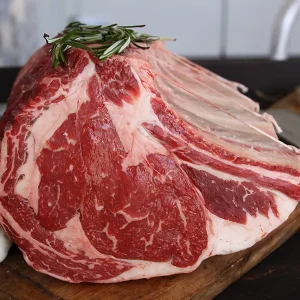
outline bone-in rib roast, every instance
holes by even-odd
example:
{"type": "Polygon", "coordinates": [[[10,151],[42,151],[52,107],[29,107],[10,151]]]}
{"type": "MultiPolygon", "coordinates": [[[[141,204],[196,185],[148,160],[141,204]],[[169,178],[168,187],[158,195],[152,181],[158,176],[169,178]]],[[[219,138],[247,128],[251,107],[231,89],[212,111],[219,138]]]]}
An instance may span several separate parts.
{"type": "Polygon", "coordinates": [[[68,64],[53,68],[48,44],[35,53],[21,71],[15,83],[9,99],[7,109],[1,121],[0,200],[0,223],[9,237],[21,250],[27,263],[37,271],[71,282],[114,282],[194,271],[203,260],[213,255],[232,253],[252,246],[285,221],[296,206],[300,198],[300,162],[298,150],[279,141],[276,134],[276,125],[272,117],[258,114],[258,105],[238,91],[238,86],[167,50],[162,42],[154,42],[148,51],[132,46],[102,62],[86,50],[72,48],[67,51],[68,64]]]}

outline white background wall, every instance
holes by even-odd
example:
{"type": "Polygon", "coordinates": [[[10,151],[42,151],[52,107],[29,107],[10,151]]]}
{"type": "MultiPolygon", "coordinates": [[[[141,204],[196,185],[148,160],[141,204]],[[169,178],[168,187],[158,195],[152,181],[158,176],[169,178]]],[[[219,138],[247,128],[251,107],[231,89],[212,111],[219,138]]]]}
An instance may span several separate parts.
{"type": "MultiPolygon", "coordinates": [[[[279,12],[286,0],[229,0],[228,5],[228,23],[227,27],[228,36],[226,52],[229,56],[241,56],[247,54],[254,56],[267,56],[270,52],[270,48],[272,32],[279,12]]],[[[300,13],[291,34],[291,39],[289,49],[289,53],[292,55],[300,55],[300,13]]]]}
{"type": "Polygon", "coordinates": [[[207,56],[216,56],[219,54],[220,42],[221,18],[221,0],[149,0],[145,1],[137,0],[116,0],[112,1],[102,0],[41,0],[45,4],[40,6],[39,17],[41,17],[39,30],[45,30],[54,34],[68,21],[74,16],[89,17],[96,22],[127,24],[146,24],[147,26],[144,31],[155,35],[177,37],[176,43],[170,43],[170,48],[175,51],[183,54],[207,56]],[[60,8],[57,15],[51,16],[58,21],[49,23],[48,18],[45,17],[54,6],[60,8]]]}
{"type": "MultiPolygon", "coordinates": [[[[110,1],[102,0],[0,0],[1,3],[8,2],[10,6],[14,5],[14,9],[10,11],[10,15],[18,13],[18,7],[25,7],[35,2],[35,8],[25,11],[27,17],[21,21],[14,22],[19,26],[17,31],[19,35],[26,28],[30,27],[31,37],[29,44],[20,35],[14,46],[18,53],[22,45],[26,44],[26,49],[19,58],[14,54],[13,59],[9,59],[9,64],[23,64],[31,52],[44,43],[43,36],[44,31],[53,35],[62,29],[71,20],[77,16],[94,22],[131,24],[136,23],[146,24],[145,32],[162,36],[176,37],[177,41],[169,44],[169,48],[183,55],[190,56],[213,57],[217,58],[221,55],[229,57],[250,56],[268,57],[270,53],[270,47],[272,31],[276,18],[285,0],[154,0],[116,0],[110,1]]],[[[293,30],[289,50],[290,55],[300,55],[300,14],[293,30]]],[[[1,30],[0,28],[0,64],[5,64],[7,60],[3,59],[3,52],[1,48],[5,48],[3,35],[12,29],[1,30]]],[[[0,10],[0,26],[6,24],[3,15],[0,10]]]]}

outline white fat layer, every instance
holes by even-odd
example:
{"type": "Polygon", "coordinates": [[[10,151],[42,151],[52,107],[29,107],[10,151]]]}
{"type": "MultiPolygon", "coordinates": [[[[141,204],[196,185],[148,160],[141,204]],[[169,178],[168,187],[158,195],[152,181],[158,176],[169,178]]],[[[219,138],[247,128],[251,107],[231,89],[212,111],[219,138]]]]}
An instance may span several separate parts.
{"type": "MultiPolygon", "coordinates": [[[[300,176],[296,176],[281,172],[277,171],[271,171],[264,168],[258,166],[254,166],[242,164],[240,165],[236,165],[230,162],[225,162],[228,164],[233,166],[242,168],[243,169],[247,169],[252,171],[258,174],[262,174],[262,175],[270,178],[284,180],[293,184],[300,184],[300,176]]],[[[299,162],[299,168],[298,168],[297,164],[295,167],[295,171],[300,168],[300,159],[299,162]]]]}
{"type": "MultiPolygon", "coordinates": [[[[215,156],[211,153],[199,148],[193,144],[189,144],[189,147],[196,150],[196,151],[204,154],[216,160],[231,166],[240,168],[250,170],[258,174],[262,174],[267,177],[271,178],[276,179],[280,178],[281,180],[285,180],[293,184],[299,184],[300,182],[300,177],[277,171],[272,170],[272,171],[266,169],[262,167],[244,164],[235,164],[232,162],[228,160],[223,159],[219,157],[215,156]]],[[[293,158],[295,170],[299,169],[300,167],[300,155],[299,157],[295,157],[293,158]]],[[[226,173],[220,172],[224,175],[226,173]]]]}
{"type": "Polygon", "coordinates": [[[149,214],[148,212],[145,216],[137,217],[133,217],[121,210],[116,213],[122,215],[125,219],[127,223],[130,223],[135,221],[139,221],[147,218],[149,214]]]}
{"type": "MultiPolygon", "coordinates": [[[[0,226],[0,263],[5,259],[12,244],[10,240],[9,240],[4,232],[0,226]]],[[[1,220],[1,216],[0,214],[0,218],[1,220]]]]}
{"type": "Polygon", "coordinates": [[[17,172],[18,176],[24,173],[22,180],[19,180],[15,187],[15,193],[29,200],[31,206],[37,215],[38,209],[38,188],[41,176],[38,168],[36,164],[36,160],[43,148],[47,148],[46,142],[52,137],[55,132],[67,119],[69,115],[76,112],[82,103],[89,101],[89,98],[86,91],[89,80],[95,71],[95,66],[91,61],[84,69],[72,82],[69,87],[69,91],[66,93],[62,85],[58,92],[56,92],[55,97],[62,95],[66,96],[66,99],[50,105],[48,110],[44,110],[30,129],[31,134],[26,141],[28,152],[27,162],[19,168],[17,172]]]}
{"type": "MultiPolygon", "coordinates": [[[[204,164],[195,164],[180,160],[182,164],[183,163],[197,170],[199,170],[207,172],[223,180],[232,180],[238,182],[236,183],[240,183],[244,181],[249,181],[245,178],[226,173],[212,168],[204,164]]],[[[298,178],[290,175],[289,174],[281,173],[278,172],[278,176],[277,177],[273,175],[271,171],[266,170],[262,168],[256,167],[252,167],[254,168],[249,168],[254,171],[258,174],[268,177],[278,179],[285,180],[288,182],[295,184],[299,184],[300,182],[298,178]]],[[[271,189],[267,189],[260,186],[257,186],[262,190],[268,191],[272,191],[271,189]]]]}
{"type": "Polygon", "coordinates": [[[73,218],[68,221],[65,228],[54,232],[54,236],[63,242],[66,249],[75,253],[77,252],[80,253],[84,252],[87,257],[91,259],[99,258],[101,255],[93,246],[85,234],[81,224],[79,214],[76,214],[73,218]]]}
{"type": "Polygon", "coordinates": [[[256,217],[253,217],[247,213],[247,221],[245,225],[222,219],[210,213],[210,215],[212,226],[208,233],[211,238],[209,242],[212,249],[212,255],[227,254],[240,251],[250,247],[260,240],[287,220],[289,216],[297,206],[298,202],[289,198],[282,194],[277,192],[273,192],[279,215],[278,219],[274,214],[270,208],[268,218],[258,213],[256,217]]]}
{"type": "Polygon", "coordinates": [[[240,182],[245,181],[247,180],[243,178],[219,171],[209,167],[209,166],[203,164],[199,165],[194,164],[184,161],[181,162],[191,167],[196,170],[203,171],[207,172],[223,180],[233,180],[237,182],[238,183],[242,183],[240,182]]]}
{"type": "Polygon", "coordinates": [[[177,206],[180,216],[181,219],[184,225],[184,228],[188,227],[187,226],[187,221],[185,216],[182,210],[182,208],[181,204],[179,200],[174,201],[176,202],[176,206],[177,206]]]}
{"type": "Polygon", "coordinates": [[[195,265],[185,268],[180,268],[173,265],[169,262],[154,262],[140,261],[136,261],[137,266],[115,277],[105,281],[101,281],[104,283],[111,283],[124,281],[133,280],[144,278],[149,278],[161,276],[166,276],[179,273],[187,273],[191,272],[196,269],[199,265],[195,265]]]}
{"type": "Polygon", "coordinates": [[[123,106],[120,107],[110,102],[106,102],[105,104],[120,140],[126,152],[128,153],[122,164],[123,170],[125,170],[129,166],[135,166],[144,161],[147,155],[151,153],[162,154],[166,154],[167,152],[165,148],[160,143],[150,136],[142,126],[143,122],[153,123],[158,125],[161,124],[153,110],[150,102],[151,96],[145,89],[143,85],[142,85],[138,76],[132,67],[131,70],[139,84],[140,94],[139,98],[135,99],[129,104],[123,100],[123,106]]]}
{"type": "MultiPolygon", "coordinates": [[[[206,259],[211,256],[211,243],[208,243],[207,247],[202,253],[194,264],[185,268],[175,267],[177,266],[172,265],[171,261],[163,262],[149,262],[140,260],[136,260],[137,267],[131,269],[109,280],[103,282],[111,283],[116,282],[139,279],[144,278],[149,278],[161,276],[167,276],[175,274],[185,273],[189,273],[197,269],[202,262],[206,259]]],[[[123,260],[128,262],[132,262],[132,260],[123,260]]]]}

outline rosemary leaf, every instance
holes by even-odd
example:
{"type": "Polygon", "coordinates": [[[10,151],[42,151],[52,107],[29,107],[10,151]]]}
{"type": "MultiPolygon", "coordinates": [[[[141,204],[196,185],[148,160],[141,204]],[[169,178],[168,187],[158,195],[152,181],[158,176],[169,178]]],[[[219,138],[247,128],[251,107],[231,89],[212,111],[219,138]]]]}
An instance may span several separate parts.
{"type": "Polygon", "coordinates": [[[73,41],[68,41],[66,42],[65,43],[65,44],[70,46],[72,47],[79,48],[84,50],[91,51],[91,48],[81,43],[73,41]]]}
{"type": "Polygon", "coordinates": [[[104,51],[104,55],[105,55],[113,51],[119,44],[123,42],[123,38],[122,40],[119,40],[109,47],[104,51]]]}
{"type": "Polygon", "coordinates": [[[124,49],[128,47],[131,41],[131,37],[129,36],[125,42],[125,44],[124,42],[122,46],[119,50],[118,53],[120,53],[124,51],[124,49]]]}
{"type": "Polygon", "coordinates": [[[134,31],[134,28],[140,28],[146,25],[140,25],[120,26],[117,24],[112,24],[108,26],[97,25],[93,26],[89,26],[80,22],[76,21],[67,25],[62,33],[57,36],[58,37],[50,38],[48,34],[43,34],[47,44],[51,44],[53,45],[50,51],[52,52],[52,60],[54,68],[57,68],[61,62],[65,64],[67,63],[65,55],[65,52],[72,47],[82,49],[90,52],[101,60],[104,60],[116,54],[120,54],[128,47],[132,44],[141,49],[148,49],[150,44],[155,41],[162,39],[166,40],[170,40],[172,39],[161,38],[157,36],[153,36],[146,34],[141,34],[134,31]],[[146,47],[138,44],[139,42],[147,45],[146,47]]]}

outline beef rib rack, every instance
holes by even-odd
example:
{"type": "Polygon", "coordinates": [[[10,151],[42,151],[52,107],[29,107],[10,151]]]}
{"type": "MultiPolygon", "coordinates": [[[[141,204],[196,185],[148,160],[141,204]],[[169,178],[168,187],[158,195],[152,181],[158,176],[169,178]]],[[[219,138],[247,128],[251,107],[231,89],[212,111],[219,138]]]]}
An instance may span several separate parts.
{"type": "Polygon", "coordinates": [[[38,271],[69,282],[114,282],[194,271],[204,259],[214,255],[231,253],[250,247],[285,221],[300,200],[300,156],[298,150],[279,141],[276,134],[277,126],[271,116],[259,114],[257,104],[237,91],[238,86],[167,50],[162,42],[154,42],[149,50],[141,50],[132,46],[123,53],[102,62],[84,50],[71,48],[67,52],[68,65],[53,69],[48,44],[36,52],[21,71],[15,83],[9,99],[7,109],[1,121],[0,198],[0,224],[9,237],[21,250],[27,263],[38,271]]]}

